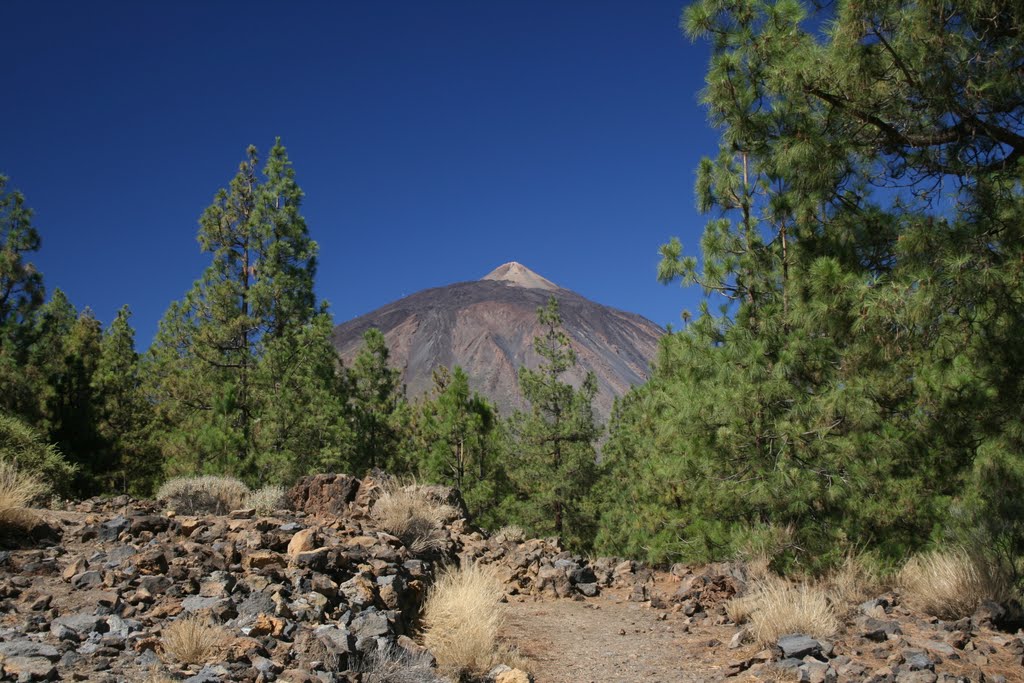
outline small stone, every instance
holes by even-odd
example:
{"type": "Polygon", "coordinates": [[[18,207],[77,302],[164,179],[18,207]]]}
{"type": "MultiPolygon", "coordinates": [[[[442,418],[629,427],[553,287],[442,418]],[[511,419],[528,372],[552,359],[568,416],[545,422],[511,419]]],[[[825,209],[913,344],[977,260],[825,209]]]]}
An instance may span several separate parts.
{"type": "Polygon", "coordinates": [[[25,657],[16,656],[3,658],[3,668],[8,677],[14,678],[19,681],[52,680],[56,678],[57,670],[51,661],[42,657],[25,657]]]}
{"type": "Polygon", "coordinates": [[[51,645],[29,640],[18,640],[2,643],[0,643],[0,654],[3,658],[12,657],[43,658],[56,663],[60,658],[60,654],[57,649],[51,645]]]}
{"type": "Polygon", "coordinates": [[[88,562],[82,557],[75,557],[67,566],[62,573],[63,579],[68,582],[72,581],[73,577],[86,571],[88,567],[88,562]]]}
{"type": "Polygon", "coordinates": [[[733,635],[728,645],[728,649],[737,649],[741,647],[748,634],[748,629],[742,628],[733,635]]]}
{"type": "Polygon", "coordinates": [[[915,645],[927,651],[947,658],[956,656],[956,650],[949,644],[937,641],[928,640],[926,641],[916,641],[915,645]]]}
{"type": "Polygon", "coordinates": [[[317,530],[313,528],[308,528],[297,532],[292,537],[287,547],[287,553],[289,557],[293,562],[299,553],[312,550],[316,547],[317,530]]]}
{"type": "Polygon", "coordinates": [[[906,650],[904,653],[904,662],[910,671],[929,670],[934,670],[935,664],[933,660],[924,652],[920,650],[906,650]]]}
{"type": "Polygon", "coordinates": [[[168,573],[168,563],[167,558],[161,550],[157,549],[152,549],[137,556],[135,560],[135,564],[140,574],[145,575],[162,575],[168,573]]]}
{"type": "Polygon", "coordinates": [[[85,590],[97,587],[103,585],[103,573],[93,570],[89,570],[72,576],[71,583],[74,588],[80,590],[85,590]]]}
{"type": "Polygon", "coordinates": [[[882,620],[869,617],[862,621],[861,626],[862,626],[861,635],[866,639],[875,642],[885,642],[891,636],[897,636],[903,634],[897,622],[890,620],[882,620]]]}
{"type": "Polygon", "coordinates": [[[285,560],[280,554],[270,550],[257,550],[244,557],[242,563],[244,568],[251,570],[255,570],[264,569],[269,567],[284,568],[286,564],[285,560]]]}
{"type": "Polygon", "coordinates": [[[389,633],[390,626],[386,617],[382,613],[366,611],[362,613],[353,619],[349,628],[352,634],[359,640],[378,636],[382,636],[389,633]]]}
{"type": "Polygon", "coordinates": [[[205,610],[210,610],[214,608],[220,600],[220,598],[197,596],[190,596],[182,601],[182,607],[186,613],[197,612],[205,610]]]}
{"type": "Polygon", "coordinates": [[[261,614],[256,617],[255,621],[248,631],[248,635],[252,637],[269,636],[279,637],[284,633],[288,623],[283,619],[265,614],[261,614]]]}
{"type": "Polygon", "coordinates": [[[56,619],[51,622],[51,632],[59,638],[58,631],[63,628],[81,636],[86,636],[93,632],[103,633],[108,629],[105,621],[102,617],[81,613],[80,614],[64,616],[56,619]]]}
{"type": "Polygon", "coordinates": [[[160,595],[170,588],[173,583],[169,578],[162,575],[156,575],[156,577],[142,577],[138,582],[138,590],[143,591],[148,595],[153,596],[160,595]]]}
{"type": "Polygon", "coordinates": [[[777,644],[784,658],[802,658],[809,655],[813,656],[821,654],[822,648],[821,644],[816,640],[802,634],[792,634],[780,637],[777,644]]]}

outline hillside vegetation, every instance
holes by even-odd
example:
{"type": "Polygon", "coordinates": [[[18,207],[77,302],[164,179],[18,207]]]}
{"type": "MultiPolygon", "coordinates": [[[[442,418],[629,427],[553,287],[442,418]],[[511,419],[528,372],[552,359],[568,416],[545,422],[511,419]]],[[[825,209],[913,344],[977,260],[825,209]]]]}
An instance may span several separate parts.
{"type": "Polygon", "coordinates": [[[777,571],[821,574],[856,552],[877,568],[893,567],[914,552],[935,549],[984,557],[990,571],[1019,586],[1024,568],[1024,153],[1024,4],[1007,0],[806,3],[798,0],[698,0],[684,11],[683,30],[713,49],[702,100],[722,138],[719,153],[697,168],[696,202],[710,218],[698,249],[674,239],[662,246],[658,279],[703,288],[705,303],[662,341],[651,379],[619,401],[605,430],[593,420],[594,378],[572,386],[564,377],[576,365],[555,300],[538,311],[540,368],[518,375],[529,409],[502,417],[489,399],[474,393],[460,368],[437,370],[431,395],[408,401],[379,330],[367,331],[363,350],[350,365],[342,365],[331,343],[331,312],[314,294],[318,248],[301,213],[303,193],[280,140],[262,160],[254,146],[199,221],[199,243],[210,265],[168,308],[151,348],[138,354],[127,307],[104,328],[88,308],[78,311],[58,288],[47,297],[42,274],[29,261],[40,241],[24,196],[0,179],[0,459],[41,475],[57,495],[148,494],[173,475],[231,475],[251,487],[291,485],[305,474],[376,469],[458,487],[474,520],[487,529],[517,523],[531,535],[559,535],[573,548],[664,563],[739,558],[764,561],[777,571]]]}

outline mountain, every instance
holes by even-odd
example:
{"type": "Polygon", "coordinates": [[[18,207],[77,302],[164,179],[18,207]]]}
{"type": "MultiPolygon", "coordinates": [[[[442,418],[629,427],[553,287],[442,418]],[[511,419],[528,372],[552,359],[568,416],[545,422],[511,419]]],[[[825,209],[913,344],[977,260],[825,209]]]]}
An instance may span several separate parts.
{"type": "Polygon", "coordinates": [[[535,368],[540,360],[532,347],[533,338],[542,332],[537,322],[537,311],[552,295],[558,300],[565,330],[578,357],[579,365],[575,373],[567,373],[564,378],[577,386],[588,369],[597,375],[599,389],[594,411],[602,422],[608,418],[614,398],[646,380],[663,329],[641,316],[600,305],[557,285],[517,262],[500,266],[480,280],[423,290],[335,327],[332,341],[347,365],[351,363],[362,345],[362,335],[368,328],[379,328],[387,340],[393,366],[401,368],[410,399],[432,390],[432,371],[439,366],[461,366],[468,374],[473,388],[497,403],[503,415],[508,415],[516,408],[526,408],[518,390],[517,369],[523,365],[535,368]]]}

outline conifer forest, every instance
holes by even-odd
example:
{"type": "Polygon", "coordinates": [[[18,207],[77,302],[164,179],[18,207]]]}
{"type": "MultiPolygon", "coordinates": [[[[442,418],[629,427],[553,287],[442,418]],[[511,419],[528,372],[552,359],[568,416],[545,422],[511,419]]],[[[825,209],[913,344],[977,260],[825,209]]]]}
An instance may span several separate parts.
{"type": "Polygon", "coordinates": [[[618,399],[606,425],[595,416],[596,378],[567,381],[578,364],[555,297],[537,312],[539,367],[519,370],[518,383],[527,407],[504,414],[461,367],[437,368],[428,394],[408,395],[381,331],[370,329],[355,360],[343,363],[332,341],[333,311],[317,296],[318,228],[304,219],[302,178],[280,138],[239,150],[239,163],[198,219],[197,239],[206,270],[182,274],[179,298],[169,302],[148,349],[137,340],[128,306],[103,322],[49,283],[32,259],[47,237],[12,167],[0,179],[0,460],[41,475],[57,499],[126,494],[147,497],[173,476],[210,474],[236,477],[250,486],[289,485],[307,474],[383,472],[458,488],[474,523],[490,531],[514,523],[533,536],[557,536],[574,551],[633,558],[659,565],[767,555],[777,572],[825,573],[854,552],[883,569],[930,548],[963,547],[987,555],[1019,585],[1024,581],[1024,4],[1008,0],[838,0],[695,0],[682,11],[682,33],[711,49],[701,101],[718,136],[718,152],[699,161],[693,198],[681,191],[680,206],[692,202],[707,219],[699,244],[685,244],[666,231],[654,280],[701,290],[703,302],[662,338],[649,379],[618,399]]]}

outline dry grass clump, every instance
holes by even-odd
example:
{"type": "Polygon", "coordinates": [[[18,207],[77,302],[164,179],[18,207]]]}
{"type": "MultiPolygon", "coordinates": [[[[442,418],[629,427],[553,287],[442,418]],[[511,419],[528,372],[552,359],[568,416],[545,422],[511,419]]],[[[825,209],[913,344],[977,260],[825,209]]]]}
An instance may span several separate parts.
{"type": "Polygon", "coordinates": [[[164,628],[161,641],[165,655],[181,664],[206,664],[218,655],[228,640],[228,635],[223,628],[211,625],[204,619],[197,616],[190,616],[177,619],[164,628]]]}
{"type": "Polygon", "coordinates": [[[752,593],[748,593],[728,600],[724,605],[727,618],[732,622],[736,624],[742,624],[747,622],[758,606],[757,594],[752,593]]]}
{"type": "Polygon", "coordinates": [[[428,653],[416,654],[390,644],[387,648],[375,650],[360,660],[355,670],[362,674],[362,683],[445,683],[446,679],[439,678],[428,653]]]}
{"type": "Polygon", "coordinates": [[[796,528],[792,525],[783,526],[773,525],[761,525],[747,530],[746,536],[737,549],[735,559],[743,563],[748,578],[754,581],[770,580],[776,576],[772,570],[772,563],[795,544],[796,528]]]}
{"type": "Polygon", "coordinates": [[[371,514],[381,528],[402,540],[408,548],[414,552],[420,552],[441,547],[444,542],[443,525],[458,515],[458,511],[451,506],[437,500],[416,484],[403,487],[393,484],[385,486],[383,492],[374,505],[371,514]]]}
{"type": "Polygon", "coordinates": [[[786,580],[766,569],[764,573],[751,580],[745,593],[730,599],[723,604],[727,616],[734,624],[742,624],[748,622],[755,611],[759,609],[761,605],[762,595],[772,589],[784,589],[790,585],[786,580]]]}
{"type": "Polygon", "coordinates": [[[726,606],[727,614],[735,623],[750,622],[750,636],[761,646],[773,644],[783,635],[800,633],[815,637],[828,637],[839,631],[840,623],[825,587],[808,584],[791,584],[779,578],[758,582],[746,596],[731,600],[726,606]]]}
{"type": "Polygon", "coordinates": [[[908,605],[925,613],[944,619],[958,619],[972,615],[982,601],[990,600],[1002,603],[1008,596],[1008,584],[997,567],[980,553],[972,555],[961,549],[938,551],[912,557],[899,572],[898,581],[903,598],[908,605]]]}
{"type": "Polygon", "coordinates": [[[176,477],[168,480],[161,486],[155,498],[180,514],[225,514],[233,510],[242,508],[250,494],[248,487],[240,481],[231,477],[205,475],[192,477],[176,477]]]}
{"type": "Polygon", "coordinates": [[[246,499],[244,507],[255,509],[256,513],[262,516],[267,516],[272,514],[278,510],[284,509],[286,505],[285,490],[282,486],[265,486],[250,493],[246,499]]]}
{"type": "Polygon", "coordinates": [[[843,563],[827,576],[826,582],[830,599],[835,607],[841,611],[845,611],[854,606],[860,604],[885,590],[885,583],[877,570],[863,555],[848,554],[844,559],[843,563]]]}
{"type": "Polygon", "coordinates": [[[475,564],[444,572],[429,590],[423,612],[424,633],[423,644],[435,655],[440,669],[457,679],[464,675],[483,674],[513,655],[498,640],[498,632],[505,615],[502,602],[504,588],[492,569],[475,564]]]}
{"type": "Polygon", "coordinates": [[[526,535],[524,529],[518,525],[513,524],[504,526],[496,532],[495,537],[500,542],[506,542],[519,543],[525,540],[526,535]]]}
{"type": "Polygon", "coordinates": [[[30,526],[35,517],[27,509],[30,504],[48,492],[49,488],[38,475],[31,472],[19,469],[15,463],[5,460],[0,460],[0,524],[11,527],[21,527],[30,526]]]}

